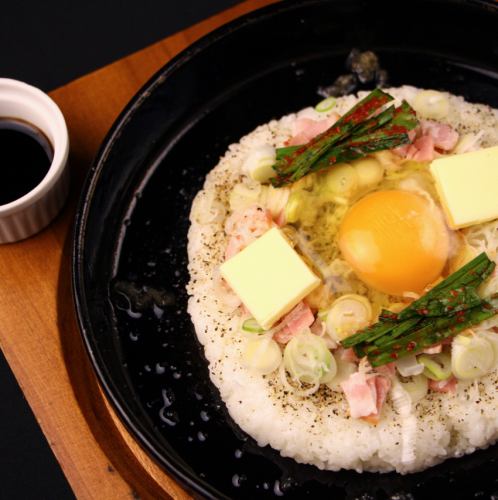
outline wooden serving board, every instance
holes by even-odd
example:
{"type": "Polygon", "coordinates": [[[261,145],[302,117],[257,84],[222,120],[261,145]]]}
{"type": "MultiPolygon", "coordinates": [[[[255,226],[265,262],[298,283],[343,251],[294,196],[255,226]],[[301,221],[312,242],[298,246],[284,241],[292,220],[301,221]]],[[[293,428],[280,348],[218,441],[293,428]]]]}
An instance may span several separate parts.
{"type": "Polygon", "coordinates": [[[0,246],[0,345],[49,443],[78,499],[168,498],[189,499],[189,495],[149,458],[124,428],[102,393],[86,354],[75,319],[71,290],[70,247],[73,218],[83,179],[104,136],[124,106],[150,76],[175,55],[197,39],[221,25],[245,13],[271,3],[276,0],[249,0],[226,11],[56,90],[50,94],[61,108],[68,124],[71,145],[70,162],[72,185],[68,203],[55,221],[41,233],[22,242],[0,246]]]}

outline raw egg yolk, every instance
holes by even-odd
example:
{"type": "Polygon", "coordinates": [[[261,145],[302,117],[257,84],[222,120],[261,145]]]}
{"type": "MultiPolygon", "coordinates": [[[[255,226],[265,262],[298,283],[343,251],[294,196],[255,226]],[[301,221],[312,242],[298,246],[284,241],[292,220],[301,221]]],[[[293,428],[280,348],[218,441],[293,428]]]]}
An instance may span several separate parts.
{"type": "Polygon", "coordinates": [[[407,191],[389,190],[371,193],[353,205],[346,215],[339,230],[338,241],[339,247],[345,259],[351,266],[361,280],[372,287],[388,294],[401,295],[405,292],[421,293],[427,285],[433,282],[440,276],[448,257],[449,245],[449,235],[439,211],[421,196],[407,191]]]}

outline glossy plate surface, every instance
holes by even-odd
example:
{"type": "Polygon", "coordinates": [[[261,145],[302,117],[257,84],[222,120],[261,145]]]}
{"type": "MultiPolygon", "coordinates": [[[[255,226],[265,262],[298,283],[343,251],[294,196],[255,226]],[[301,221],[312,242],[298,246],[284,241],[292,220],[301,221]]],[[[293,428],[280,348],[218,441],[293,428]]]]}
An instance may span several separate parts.
{"type": "Polygon", "coordinates": [[[488,497],[498,491],[496,466],[497,446],[411,476],[325,472],[285,459],[269,448],[261,449],[232,423],[208,377],[207,365],[186,312],[187,255],[186,240],[190,204],[203,179],[229,145],[261,123],[318,102],[317,87],[331,84],[344,70],[344,60],[353,47],[374,50],[389,73],[392,86],[404,84],[443,89],[498,107],[498,4],[491,1],[421,1],[412,3],[350,0],[283,2],[241,18],[204,38],[163,68],[133,99],[109,133],[87,179],[76,222],[73,263],[74,292],[81,330],[90,356],[103,387],[126,425],[152,456],[191,491],[208,498],[336,498],[451,498],[488,497]]]}

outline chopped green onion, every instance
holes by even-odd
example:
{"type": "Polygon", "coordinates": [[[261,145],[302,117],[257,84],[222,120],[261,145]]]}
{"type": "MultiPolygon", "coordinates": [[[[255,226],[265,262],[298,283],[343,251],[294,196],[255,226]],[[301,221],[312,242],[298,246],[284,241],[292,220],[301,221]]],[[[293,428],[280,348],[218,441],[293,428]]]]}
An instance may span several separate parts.
{"type": "Polygon", "coordinates": [[[400,382],[402,386],[409,395],[411,399],[413,404],[417,404],[419,401],[425,397],[428,391],[428,378],[421,374],[409,378],[400,382]]]}
{"type": "Polygon", "coordinates": [[[431,380],[440,381],[448,379],[452,375],[451,364],[451,357],[446,352],[433,355],[423,355],[418,357],[418,362],[425,367],[423,374],[431,380]]]}
{"type": "Polygon", "coordinates": [[[291,193],[288,199],[284,210],[285,218],[286,222],[290,224],[297,222],[302,208],[305,204],[307,195],[301,191],[296,191],[291,193]]]}
{"type": "Polygon", "coordinates": [[[492,370],[495,366],[495,353],[493,346],[487,338],[480,336],[468,336],[462,334],[454,338],[452,345],[452,355],[451,366],[454,374],[458,379],[469,380],[484,376],[492,370]]]}
{"type": "Polygon", "coordinates": [[[332,109],[336,104],[336,99],[333,97],[329,97],[327,98],[326,98],[320,102],[315,106],[315,110],[318,112],[326,112],[332,109]]]}
{"type": "Polygon", "coordinates": [[[284,352],[284,364],[285,368],[290,375],[292,379],[299,383],[318,384],[329,382],[336,374],[337,370],[337,366],[334,358],[323,339],[310,333],[304,333],[294,336],[286,346],[284,352]]]}
{"type": "Polygon", "coordinates": [[[276,176],[270,180],[276,188],[296,181],[310,173],[329,168],[335,164],[347,162],[363,157],[374,152],[397,147],[410,142],[407,132],[419,125],[414,111],[405,100],[397,109],[393,106],[381,111],[384,105],[394,98],[380,89],[376,89],[354,106],[326,131],[318,135],[306,144],[291,149],[285,148],[288,153],[284,155],[277,149],[276,156],[277,160],[273,166],[276,176]]]}
{"type": "Polygon", "coordinates": [[[423,296],[398,314],[382,311],[379,322],[349,337],[342,342],[343,347],[353,347],[357,355],[361,357],[367,355],[372,366],[379,366],[399,359],[410,354],[415,354],[447,338],[453,337],[465,329],[495,315],[498,310],[497,297],[493,296],[483,299],[477,294],[476,289],[494,270],[496,264],[483,252],[463,267],[452,274],[423,296]]]}
{"type": "Polygon", "coordinates": [[[242,330],[252,333],[264,333],[265,331],[254,318],[250,318],[246,320],[245,320],[242,325],[242,330]]]}

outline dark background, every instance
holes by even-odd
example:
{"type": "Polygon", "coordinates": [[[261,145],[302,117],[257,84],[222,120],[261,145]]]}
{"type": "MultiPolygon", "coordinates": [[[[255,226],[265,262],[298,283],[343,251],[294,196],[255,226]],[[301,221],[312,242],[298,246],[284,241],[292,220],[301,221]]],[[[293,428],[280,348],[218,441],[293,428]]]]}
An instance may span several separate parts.
{"type": "MultiPolygon", "coordinates": [[[[231,6],[239,0],[173,0],[99,1],[47,0],[43,1],[11,0],[1,3],[0,24],[0,76],[18,79],[48,91],[146,46],[231,6]]],[[[0,350],[0,500],[55,499],[75,498],[52,453],[0,350]]]]}
{"type": "Polygon", "coordinates": [[[119,0],[10,0],[1,2],[0,23],[0,75],[22,80],[46,90],[50,90],[148,45],[229,7],[236,4],[240,0],[137,0],[133,1],[119,0]]]}

